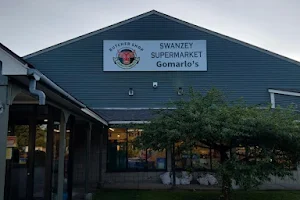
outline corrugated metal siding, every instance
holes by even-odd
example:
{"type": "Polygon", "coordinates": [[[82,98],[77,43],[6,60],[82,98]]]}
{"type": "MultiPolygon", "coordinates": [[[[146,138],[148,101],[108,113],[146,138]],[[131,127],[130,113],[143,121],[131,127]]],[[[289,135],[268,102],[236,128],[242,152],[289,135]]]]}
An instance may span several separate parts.
{"type": "Polygon", "coordinates": [[[278,106],[284,107],[293,106],[298,110],[300,109],[300,97],[284,95],[279,94],[275,94],[275,105],[278,106]]]}
{"type": "MultiPolygon", "coordinates": [[[[2,75],[1,74],[1,72],[0,74],[0,85],[6,85],[7,83],[7,77],[6,77],[2,75]]],[[[2,63],[0,60],[0,72],[2,71],[2,63]]]]}
{"type": "MultiPolygon", "coordinates": [[[[7,83],[7,77],[0,75],[0,85],[6,85],[7,83]]],[[[1,67],[0,69],[1,71],[1,67]]]]}
{"type": "Polygon", "coordinates": [[[70,93],[91,107],[158,107],[169,100],[178,98],[176,91],[177,87],[183,87],[186,92],[191,85],[198,90],[204,91],[212,87],[216,87],[224,91],[230,100],[242,97],[249,103],[256,104],[271,102],[267,89],[277,87],[300,88],[300,67],[294,64],[227,40],[192,28],[154,14],[146,17],[98,34],[27,59],[34,66],[70,93]],[[103,40],[190,40],[207,40],[208,72],[103,72],[103,40]],[[135,96],[128,96],[128,88],[134,88],[135,96]],[[152,88],[152,81],[156,81],[160,84],[156,90],[152,88]]]}
{"type": "Polygon", "coordinates": [[[94,111],[108,121],[147,121],[153,118],[156,114],[157,113],[153,110],[146,109],[138,110],[118,110],[112,109],[114,110],[100,109],[95,109],[94,111]]]}

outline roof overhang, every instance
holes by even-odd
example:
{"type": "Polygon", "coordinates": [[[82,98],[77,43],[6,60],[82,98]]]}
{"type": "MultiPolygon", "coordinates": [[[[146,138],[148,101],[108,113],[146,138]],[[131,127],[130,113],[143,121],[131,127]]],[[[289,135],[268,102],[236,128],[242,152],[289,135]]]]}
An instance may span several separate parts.
{"type": "Polygon", "coordinates": [[[79,110],[81,115],[86,115],[96,121],[100,122],[105,125],[108,125],[107,121],[86,106],[61,88],[55,83],[40,72],[32,67],[28,63],[11,51],[6,47],[0,43],[0,65],[2,69],[1,71],[1,75],[7,76],[21,84],[27,86],[29,85],[29,76],[33,76],[35,80],[38,80],[37,88],[42,91],[51,96],[51,99],[59,103],[64,107],[67,107],[72,110],[77,112],[79,110]]]}
{"type": "Polygon", "coordinates": [[[269,89],[268,91],[269,93],[278,94],[292,96],[296,96],[300,97],[300,90],[298,91],[294,89],[269,89]]]}
{"type": "Polygon", "coordinates": [[[152,10],[150,11],[142,14],[131,18],[98,30],[86,34],[55,45],[49,47],[36,52],[32,53],[28,55],[24,56],[24,60],[41,54],[55,49],[84,39],[95,35],[127,24],[132,22],[143,18],[153,14],[162,17],[166,19],[183,25],[209,34],[229,41],[238,44],[255,50],[272,56],[280,59],[297,65],[300,66],[300,62],[289,58],[270,51],[248,43],[230,37],[207,29],[196,25],[168,15],[157,11],[156,10],[152,10]]]}
{"type": "Polygon", "coordinates": [[[19,62],[21,61],[17,59],[3,48],[0,45],[0,61],[2,64],[2,75],[10,76],[11,75],[27,75],[27,71],[29,68],[27,64],[25,63],[19,62]]]}
{"type": "Polygon", "coordinates": [[[118,125],[133,124],[147,124],[151,122],[149,121],[109,121],[109,125],[118,125]]]}
{"type": "Polygon", "coordinates": [[[270,94],[271,107],[274,108],[276,107],[275,93],[276,94],[289,96],[300,97],[300,90],[294,89],[268,89],[268,91],[270,94]]]}

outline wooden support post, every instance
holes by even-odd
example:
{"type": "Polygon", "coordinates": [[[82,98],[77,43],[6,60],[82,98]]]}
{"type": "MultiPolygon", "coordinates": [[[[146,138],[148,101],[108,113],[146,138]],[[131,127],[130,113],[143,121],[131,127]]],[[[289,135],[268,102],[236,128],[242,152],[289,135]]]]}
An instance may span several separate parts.
{"type": "Polygon", "coordinates": [[[87,130],[87,135],[86,146],[86,150],[85,167],[85,194],[89,193],[89,176],[90,160],[90,156],[91,140],[92,124],[93,123],[89,123],[87,130]]]}
{"type": "Polygon", "coordinates": [[[61,114],[60,127],[60,133],[59,146],[59,150],[58,177],[58,184],[57,195],[57,199],[61,200],[63,199],[64,187],[64,168],[65,162],[64,162],[66,143],[66,125],[69,117],[69,113],[63,110],[62,110],[61,114]]]}
{"type": "Polygon", "coordinates": [[[102,187],[103,183],[102,171],[103,161],[103,138],[105,133],[106,135],[105,130],[107,130],[103,124],[101,131],[99,143],[100,143],[99,148],[99,182],[100,188],[102,187]]]}
{"type": "Polygon", "coordinates": [[[37,107],[35,104],[32,109],[33,109],[32,113],[29,117],[29,138],[28,151],[28,155],[27,166],[28,164],[27,173],[27,183],[26,196],[26,200],[31,200],[33,196],[34,188],[34,173],[35,153],[35,144],[36,136],[37,116],[37,107]]]}
{"type": "Polygon", "coordinates": [[[72,200],[73,176],[73,171],[74,155],[74,151],[75,133],[75,118],[76,117],[72,116],[70,118],[70,133],[69,146],[69,150],[68,167],[67,171],[68,173],[68,180],[67,184],[68,196],[68,200],[72,200]]]}
{"type": "Polygon", "coordinates": [[[48,108],[48,112],[47,121],[48,119],[47,126],[47,134],[46,153],[45,173],[44,193],[44,199],[46,200],[50,200],[52,199],[51,194],[52,196],[52,173],[53,153],[54,129],[54,121],[53,114],[54,114],[53,110],[54,108],[53,107],[49,105],[48,108]]]}
{"type": "Polygon", "coordinates": [[[6,156],[7,136],[8,128],[9,114],[9,105],[7,104],[8,100],[7,98],[8,88],[6,85],[0,85],[0,199],[4,199],[5,176],[6,166],[6,156]]]}

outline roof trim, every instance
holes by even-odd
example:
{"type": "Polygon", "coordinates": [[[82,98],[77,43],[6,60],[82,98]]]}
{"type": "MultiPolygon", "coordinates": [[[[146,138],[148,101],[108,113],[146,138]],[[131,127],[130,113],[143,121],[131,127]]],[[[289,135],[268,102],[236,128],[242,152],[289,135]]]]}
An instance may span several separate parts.
{"type": "Polygon", "coordinates": [[[284,90],[270,89],[267,91],[270,93],[279,94],[291,96],[295,96],[300,97],[300,92],[295,92],[284,90]]]}
{"type": "MultiPolygon", "coordinates": [[[[18,65],[7,65],[7,63],[4,63],[0,72],[0,75],[11,76],[19,75],[26,76],[35,75],[39,77],[41,82],[43,83],[50,88],[53,92],[57,92],[59,94],[69,102],[78,106],[82,112],[88,115],[94,119],[98,121],[99,121],[105,125],[109,125],[108,124],[101,116],[97,114],[67,92],[43,74],[37,70],[32,67],[28,69],[28,65],[26,61],[25,61],[16,54],[9,49],[7,47],[0,43],[0,51],[4,51],[4,53],[10,55],[9,59],[12,60],[16,60],[18,61],[18,65]],[[23,70],[19,70],[12,74],[5,74],[2,72],[5,72],[5,68],[16,68],[13,66],[18,66],[23,70]]],[[[0,54],[0,58],[1,60],[1,56],[0,54]]]]}
{"type": "Polygon", "coordinates": [[[81,111],[92,117],[103,124],[107,126],[108,124],[101,116],[97,114],[93,111],[86,107],[87,108],[81,108],[81,111]]]}
{"type": "Polygon", "coordinates": [[[211,30],[204,28],[188,22],[182,20],[172,16],[159,12],[155,11],[155,14],[164,17],[168,19],[179,23],[187,26],[207,33],[227,40],[233,42],[250,48],[275,57],[292,63],[300,66],[300,62],[287,57],[270,51],[254,45],[248,43],[231,37],[227,36],[211,30]]]}
{"type": "Polygon", "coordinates": [[[128,19],[114,24],[103,28],[83,35],[49,47],[36,52],[30,54],[23,57],[25,59],[27,59],[38,55],[55,49],[72,43],[86,38],[94,35],[126,24],[131,22],[148,16],[152,14],[155,14],[162,17],[166,18],[170,20],[187,26],[216,36],[227,40],[236,43],[267,54],[275,57],[292,63],[300,66],[300,62],[282,55],[278,54],[262,48],[234,38],[221,34],[205,28],[196,25],[182,20],[172,16],[159,12],[155,10],[150,11],[142,14],[128,19]]]}
{"type": "Polygon", "coordinates": [[[151,122],[149,121],[109,121],[109,125],[111,125],[116,124],[114,125],[121,124],[146,124],[151,122]]]}
{"type": "Polygon", "coordinates": [[[118,27],[134,21],[145,17],[157,12],[158,11],[152,10],[148,12],[147,12],[131,18],[125,20],[100,29],[96,30],[91,32],[77,37],[63,42],[57,44],[35,52],[34,52],[23,57],[25,59],[27,59],[38,55],[55,49],[78,41],[92,36],[111,29],[116,28],[118,27]]]}
{"type": "Polygon", "coordinates": [[[1,43],[0,44],[0,48],[4,50],[6,52],[11,56],[20,62],[21,64],[26,65],[31,68],[33,67],[28,64],[30,63],[28,63],[23,59],[16,54],[4,45],[1,43]]]}
{"type": "Polygon", "coordinates": [[[116,108],[102,107],[93,107],[90,109],[97,110],[162,110],[173,109],[177,109],[174,107],[170,108],[164,107],[159,108],[161,107],[159,107],[155,108],[157,107],[153,108],[149,107],[133,108],[115,107],[116,108]]]}

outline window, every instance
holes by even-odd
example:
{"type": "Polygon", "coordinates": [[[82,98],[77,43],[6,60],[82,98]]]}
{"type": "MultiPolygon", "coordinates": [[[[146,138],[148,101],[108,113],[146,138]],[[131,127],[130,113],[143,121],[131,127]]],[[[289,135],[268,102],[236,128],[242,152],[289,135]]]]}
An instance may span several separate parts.
{"type": "Polygon", "coordinates": [[[151,149],[141,149],[135,146],[134,143],[135,138],[142,134],[142,129],[131,129],[113,128],[109,128],[108,135],[108,151],[107,170],[112,171],[141,171],[162,170],[166,170],[166,151],[161,152],[155,151],[151,149]]]}
{"type": "Polygon", "coordinates": [[[126,165],[127,161],[126,162],[127,142],[127,138],[126,131],[123,129],[114,129],[114,131],[110,131],[109,133],[108,150],[108,169],[113,170],[119,170],[126,169],[126,165]]]}
{"type": "Polygon", "coordinates": [[[209,146],[203,144],[199,144],[196,148],[195,146],[192,150],[182,150],[181,148],[181,144],[183,143],[178,143],[174,146],[176,147],[175,164],[176,168],[179,169],[187,169],[191,168],[195,170],[213,170],[217,168],[220,161],[220,157],[219,152],[215,150],[210,148],[209,146]]]}
{"type": "MultiPolygon", "coordinates": [[[[263,158],[260,154],[262,151],[262,149],[257,146],[256,147],[252,146],[249,146],[248,148],[240,146],[236,148],[236,155],[237,155],[239,160],[243,162],[253,162],[260,161],[261,159],[265,159],[267,158],[263,158]]],[[[295,159],[287,157],[284,153],[278,150],[276,150],[274,151],[275,155],[275,160],[271,161],[274,162],[280,163],[282,164],[284,163],[287,168],[291,170],[297,170],[297,163],[295,159]]]]}

